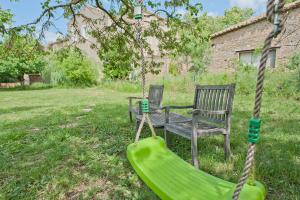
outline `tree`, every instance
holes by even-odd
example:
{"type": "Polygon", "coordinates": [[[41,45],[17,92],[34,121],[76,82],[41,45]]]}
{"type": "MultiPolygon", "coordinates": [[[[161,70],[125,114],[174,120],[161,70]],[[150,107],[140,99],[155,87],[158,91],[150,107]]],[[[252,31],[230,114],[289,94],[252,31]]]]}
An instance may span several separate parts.
{"type": "MultiPolygon", "coordinates": [[[[138,53],[139,43],[135,37],[135,31],[133,19],[134,3],[130,0],[114,0],[110,1],[102,0],[73,0],[69,1],[65,0],[44,0],[42,5],[43,10],[40,16],[34,21],[23,25],[21,28],[27,27],[32,28],[39,24],[42,28],[40,34],[42,38],[44,31],[52,25],[56,17],[56,11],[59,9],[63,9],[65,18],[70,19],[75,33],[81,36],[79,28],[77,25],[76,21],[78,17],[84,18],[86,23],[93,27],[97,27],[97,24],[101,23],[101,19],[85,16],[79,11],[84,7],[88,5],[102,11],[106,17],[110,19],[112,23],[108,26],[102,29],[94,29],[91,33],[97,40],[102,49],[110,50],[111,44],[111,38],[114,38],[117,32],[122,33],[122,37],[119,37],[119,43],[115,43],[113,46],[120,50],[126,46],[126,52],[128,60],[135,64],[138,63],[140,58],[138,53]],[[111,5],[106,5],[108,1],[111,5]],[[133,57],[129,55],[135,55],[133,57]]],[[[183,9],[189,13],[195,13],[199,12],[200,4],[196,4],[191,0],[164,0],[145,0],[146,9],[153,11],[151,13],[147,12],[145,17],[150,17],[155,15],[159,15],[158,20],[149,22],[144,27],[143,37],[156,37],[164,45],[161,45],[161,51],[164,52],[163,47],[173,46],[173,40],[166,40],[167,36],[171,32],[166,31],[174,21],[178,21],[181,17],[177,11],[183,9]]],[[[147,70],[151,72],[157,72],[157,67],[159,64],[153,59],[146,61],[147,70]]],[[[148,58],[154,58],[152,51],[144,38],[142,41],[148,58]]],[[[6,32],[20,29],[20,27],[11,27],[6,32]]],[[[108,51],[98,51],[101,58],[103,53],[108,53],[108,51]]],[[[80,42],[84,42],[85,38],[81,37],[80,42]]],[[[96,48],[96,45],[92,47],[96,48]]]]}
{"type": "Polygon", "coordinates": [[[97,82],[99,72],[94,64],[84,55],[81,52],[78,48],[71,47],[69,48],[64,48],[57,50],[59,51],[51,52],[46,58],[47,60],[47,64],[42,72],[43,79],[48,83],[52,85],[63,85],[79,87],[83,87],[95,85],[97,82]]]}
{"type": "Polygon", "coordinates": [[[249,8],[240,8],[235,6],[228,10],[225,10],[225,12],[223,18],[222,16],[220,20],[223,26],[224,27],[228,27],[230,26],[246,20],[253,16],[254,12],[253,9],[249,8]]]}
{"type": "Polygon", "coordinates": [[[43,68],[45,64],[43,58],[44,53],[42,48],[37,40],[30,36],[24,36],[17,34],[13,34],[5,37],[3,41],[0,45],[0,81],[7,82],[15,81],[17,80],[23,83],[23,75],[26,73],[39,73],[43,68]]]}
{"type": "Polygon", "coordinates": [[[42,47],[38,41],[30,34],[33,30],[32,27],[27,27],[23,26],[19,27],[11,28],[13,15],[9,10],[5,10],[0,7],[0,82],[6,82],[19,81],[23,84],[23,75],[26,73],[39,73],[44,66],[43,55],[44,53],[42,47]],[[21,31],[24,30],[28,31],[27,34],[21,31]]]}
{"type": "MultiPolygon", "coordinates": [[[[253,9],[245,9],[234,7],[229,10],[226,10],[224,16],[209,16],[205,13],[199,15],[199,13],[188,13],[180,20],[175,21],[171,24],[171,28],[168,34],[163,37],[169,38],[170,42],[163,48],[171,52],[174,57],[186,56],[190,58],[192,63],[191,69],[195,74],[199,74],[205,70],[210,60],[210,55],[211,49],[210,38],[212,34],[223,29],[227,27],[248,19],[253,16],[253,9]],[[173,44],[170,46],[166,46],[169,44],[173,44]]],[[[199,10],[203,9],[200,6],[198,9],[199,10]]]]}
{"type": "Polygon", "coordinates": [[[292,3],[298,0],[286,0],[286,3],[292,3]]]}
{"type": "Polygon", "coordinates": [[[216,22],[214,18],[205,14],[196,17],[189,15],[185,16],[183,23],[180,23],[180,27],[176,27],[179,37],[178,43],[175,49],[178,56],[187,56],[191,58],[192,63],[191,70],[198,74],[199,74],[206,70],[206,67],[209,61],[210,47],[210,42],[209,44],[211,34],[216,31],[216,22]]]}
{"type": "Polygon", "coordinates": [[[3,36],[6,31],[7,26],[11,25],[12,23],[12,18],[13,16],[11,12],[7,10],[5,10],[0,7],[0,36],[3,36]]]}
{"type": "MultiPolygon", "coordinates": [[[[146,12],[147,17],[158,15],[157,20],[153,20],[147,23],[144,27],[143,38],[142,42],[144,46],[148,58],[154,57],[151,49],[144,38],[149,37],[156,37],[159,41],[161,54],[171,53],[174,57],[185,55],[189,55],[192,59],[193,67],[193,71],[200,72],[206,66],[208,59],[207,54],[209,51],[209,39],[211,34],[216,31],[246,19],[253,15],[253,10],[249,9],[243,9],[235,7],[226,11],[224,17],[211,17],[206,14],[200,14],[203,8],[201,4],[190,0],[154,0],[145,0],[146,9],[152,10],[152,13],[146,12]],[[180,11],[186,13],[183,17],[178,11],[180,11]]],[[[135,29],[133,25],[133,15],[134,3],[130,0],[112,0],[108,6],[106,0],[76,0],[66,1],[44,0],[42,6],[43,10],[40,16],[36,20],[20,27],[33,27],[40,23],[42,27],[41,37],[43,35],[43,31],[53,24],[55,17],[55,11],[59,9],[63,9],[65,18],[69,18],[75,32],[81,39],[77,41],[84,42],[85,38],[81,36],[79,28],[76,23],[77,17],[82,17],[89,26],[97,28],[97,24],[101,23],[101,19],[84,16],[80,11],[84,6],[88,5],[101,10],[112,22],[110,25],[101,29],[93,29],[90,33],[97,40],[100,47],[99,54],[100,58],[105,59],[107,56],[106,65],[111,69],[115,69],[120,72],[118,68],[120,66],[116,61],[120,61],[120,56],[115,51],[122,49],[125,53],[121,56],[126,56],[127,62],[134,63],[127,66],[124,74],[120,73],[120,77],[122,77],[127,74],[128,67],[137,67],[140,59],[138,49],[140,45],[135,36],[135,29]],[[113,42],[117,38],[118,42],[113,42]],[[121,33],[122,37],[117,36],[121,33]],[[108,61],[111,62],[108,66],[108,61]]],[[[154,59],[146,61],[147,70],[151,72],[157,72],[157,66],[161,63],[158,63],[154,59]]],[[[13,27],[8,30],[18,29],[19,27],[13,27]]],[[[92,46],[97,49],[97,44],[92,46]]],[[[111,77],[119,77],[115,75],[111,77]]]]}
{"type": "Polygon", "coordinates": [[[137,64],[134,59],[137,55],[132,51],[130,49],[127,45],[124,39],[122,34],[118,33],[115,37],[111,38],[109,38],[110,40],[109,45],[104,48],[99,49],[99,56],[100,58],[103,62],[103,68],[104,78],[112,80],[117,79],[124,79],[128,78],[129,73],[135,68],[137,64]]]}

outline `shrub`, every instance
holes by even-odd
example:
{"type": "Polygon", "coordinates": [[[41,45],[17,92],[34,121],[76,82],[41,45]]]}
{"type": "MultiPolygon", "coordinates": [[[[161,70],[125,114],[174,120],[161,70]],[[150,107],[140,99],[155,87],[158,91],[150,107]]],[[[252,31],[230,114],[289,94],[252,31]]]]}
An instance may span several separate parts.
{"type": "Polygon", "coordinates": [[[296,72],[297,85],[297,89],[300,90],[300,52],[295,53],[291,58],[290,58],[288,63],[287,66],[288,69],[295,70],[296,72]]]}
{"type": "Polygon", "coordinates": [[[287,66],[288,69],[293,70],[299,70],[300,68],[300,52],[298,52],[294,54],[289,60],[287,66]]]}
{"type": "Polygon", "coordinates": [[[90,61],[83,57],[78,53],[74,51],[71,51],[69,55],[65,58],[61,64],[62,71],[64,72],[66,83],[70,85],[81,86],[90,86],[96,84],[97,76],[96,78],[97,72],[90,61]]]}
{"type": "Polygon", "coordinates": [[[83,56],[79,50],[74,48],[68,49],[62,49],[56,52],[51,54],[48,59],[48,64],[46,68],[43,72],[43,76],[46,82],[56,85],[81,86],[91,86],[97,84],[98,71],[91,61],[90,61],[84,56],[83,56]]]}
{"type": "Polygon", "coordinates": [[[12,82],[19,81],[23,82],[23,75],[26,73],[40,73],[43,69],[45,65],[44,58],[43,60],[44,53],[39,42],[35,39],[29,36],[13,35],[14,36],[5,37],[2,44],[0,42],[0,82],[12,82]]]}
{"type": "Polygon", "coordinates": [[[176,76],[180,74],[180,70],[176,64],[174,63],[170,63],[169,66],[169,73],[174,76],[176,76]]]}
{"type": "MultiPolygon", "coordinates": [[[[209,85],[220,85],[232,83],[236,83],[236,95],[254,95],[255,91],[257,76],[257,69],[252,67],[246,67],[240,66],[236,73],[229,74],[225,73],[211,74],[213,73],[203,73],[202,75],[198,76],[196,80],[193,79],[193,74],[190,73],[184,76],[179,76],[175,77],[169,76],[165,76],[162,80],[161,78],[156,80],[155,83],[164,84],[166,91],[176,91],[185,93],[193,91],[196,84],[209,85]]],[[[297,89],[296,91],[297,83],[295,77],[294,71],[283,71],[280,69],[267,69],[266,74],[264,88],[264,94],[272,97],[279,96],[289,97],[297,95],[297,89]]]]}

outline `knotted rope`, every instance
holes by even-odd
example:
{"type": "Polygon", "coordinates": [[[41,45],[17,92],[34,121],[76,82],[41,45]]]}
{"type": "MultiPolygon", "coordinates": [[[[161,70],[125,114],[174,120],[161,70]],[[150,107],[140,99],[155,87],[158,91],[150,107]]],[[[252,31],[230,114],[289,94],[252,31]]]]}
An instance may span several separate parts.
{"type": "Polygon", "coordinates": [[[142,87],[143,99],[140,104],[141,108],[143,114],[142,119],[137,132],[136,135],[135,142],[137,143],[139,140],[139,138],[145,122],[147,121],[151,131],[152,135],[152,136],[156,136],[156,134],[150,118],[149,115],[149,103],[148,99],[146,99],[146,71],[146,66],[144,52],[144,47],[142,37],[142,32],[143,8],[143,0],[137,0],[133,2],[133,3],[135,7],[135,17],[136,23],[135,22],[136,35],[136,39],[138,43],[140,51],[141,61],[140,65],[142,69],[141,73],[142,77],[142,87]]]}
{"type": "Polygon", "coordinates": [[[146,87],[146,77],[145,79],[146,72],[145,65],[144,48],[143,43],[141,35],[142,35],[142,29],[141,20],[137,20],[136,24],[135,22],[136,30],[136,39],[138,43],[140,51],[141,61],[141,66],[142,70],[141,72],[142,82],[143,98],[147,97],[146,96],[146,91],[145,93],[146,87]]]}
{"type": "MultiPolygon", "coordinates": [[[[268,0],[267,5],[267,18],[269,22],[273,23],[273,29],[271,33],[266,37],[264,45],[262,52],[262,56],[260,62],[257,80],[256,89],[255,103],[253,111],[253,118],[259,120],[261,107],[263,91],[265,72],[268,56],[273,38],[277,37],[281,32],[283,27],[284,21],[280,17],[280,13],[282,15],[285,2],[285,0],[268,0]]],[[[245,166],[241,177],[235,189],[234,193],[232,197],[233,200],[238,200],[241,191],[247,180],[249,175],[253,178],[253,184],[254,182],[254,174],[250,174],[254,171],[254,166],[253,166],[255,154],[256,146],[256,142],[250,142],[248,149],[245,166]]]]}
{"type": "Polygon", "coordinates": [[[145,98],[146,92],[145,94],[146,81],[145,74],[146,76],[145,62],[144,51],[144,47],[142,39],[142,26],[143,14],[143,10],[142,6],[143,4],[143,0],[137,0],[134,2],[135,10],[135,16],[136,24],[135,22],[136,35],[136,39],[138,43],[140,51],[141,61],[141,66],[142,70],[141,72],[142,78],[142,82],[143,98],[145,98]]]}

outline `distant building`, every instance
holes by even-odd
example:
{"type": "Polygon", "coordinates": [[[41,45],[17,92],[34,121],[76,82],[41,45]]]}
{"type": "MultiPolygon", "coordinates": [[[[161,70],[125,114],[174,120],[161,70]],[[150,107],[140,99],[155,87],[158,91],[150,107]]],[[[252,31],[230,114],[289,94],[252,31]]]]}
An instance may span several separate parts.
{"type": "MultiPolygon", "coordinates": [[[[73,20],[70,21],[68,25],[68,36],[63,39],[58,39],[56,42],[48,44],[47,49],[55,50],[72,45],[74,45],[79,48],[82,52],[84,54],[93,61],[100,66],[102,66],[101,61],[98,55],[97,48],[101,48],[97,42],[96,38],[90,35],[89,32],[96,29],[100,31],[104,28],[109,26],[113,23],[111,19],[101,10],[97,8],[89,6],[85,6],[80,12],[80,15],[77,16],[75,21],[77,29],[76,31],[74,27],[73,20]],[[97,24],[91,24],[86,18],[97,20],[97,24]],[[81,37],[85,38],[84,42],[80,41],[81,37]],[[93,49],[92,46],[98,47],[93,49]],[[81,33],[78,36],[78,31],[81,33]]],[[[148,61],[152,59],[156,62],[163,63],[161,70],[161,74],[166,74],[169,70],[169,64],[171,63],[171,59],[167,56],[162,57],[159,48],[159,40],[154,37],[147,37],[146,39],[150,47],[153,52],[153,55],[147,55],[145,56],[148,61]]],[[[154,15],[145,11],[146,16],[143,20],[143,26],[147,26],[151,20],[160,20],[163,27],[164,21],[165,20],[156,15],[154,15]]],[[[183,72],[187,71],[189,67],[185,59],[179,59],[178,64],[181,68],[183,72]]],[[[134,20],[123,17],[129,22],[133,24],[134,20]]]]}
{"type": "MultiPolygon", "coordinates": [[[[216,72],[221,71],[231,71],[235,70],[236,64],[238,61],[245,64],[249,64],[256,67],[259,65],[260,55],[258,49],[262,47],[265,39],[272,29],[272,25],[266,20],[266,15],[261,15],[263,16],[254,17],[246,21],[239,23],[224,30],[216,33],[212,35],[212,44],[213,50],[211,63],[208,70],[216,72]]],[[[296,2],[288,4],[284,8],[287,18],[284,26],[285,30],[272,44],[272,49],[270,52],[268,62],[268,66],[273,68],[281,63],[285,63],[287,59],[297,51],[300,51],[300,0],[296,1],[296,2]]]]}

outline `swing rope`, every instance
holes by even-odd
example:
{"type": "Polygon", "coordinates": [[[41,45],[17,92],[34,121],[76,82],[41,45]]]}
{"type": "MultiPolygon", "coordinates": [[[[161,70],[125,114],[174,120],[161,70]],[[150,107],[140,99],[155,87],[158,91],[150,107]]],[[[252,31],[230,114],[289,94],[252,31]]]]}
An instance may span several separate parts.
{"type": "Polygon", "coordinates": [[[136,134],[135,143],[139,142],[140,135],[146,121],[147,120],[149,126],[153,137],[157,136],[156,135],[155,131],[150,118],[149,115],[149,101],[146,97],[146,91],[145,93],[146,87],[146,66],[144,52],[144,47],[142,39],[142,33],[143,7],[143,0],[137,0],[133,2],[134,6],[134,17],[136,21],[135,25],[136,33],[136,39],[138,43],[140,51],[141,61],[140,65],[141,63],[142,72],[141,70],[142,80],[142,88],[143,98],[140,103],[140,110],[141,110],[143,114],[142,119],[137,132],[136,134]]]}
{"type": "Polygon", "coordinates": [[[254,175],[255,168],[254,163],[255,157],[256,143],[258,142],[260,133],[260,115],[262,99],[264,82],[266,65],[267,64],[268,56],[271,46],[273,38],[276,38],[281,32],[283,27],[284,21],[280,18],[280,14],[282,14],[285,2],[285,0],[268,0],[267,5],[267,18],[269,22],[273,23],[273,29],[271,33],[266,37],[264,45],[262,52],[262,56],[260,62],[257,80],[256,89],[255,103],[253,111],[253,117],[250,121],[249,126],[248,140],[249,144],[246,160],[243,172],[241,177],[235,189],[232,199],[234,200],[238,200],[240,193],[248,178],[250,176],[251,179],[249,183],[254,185],[255,179],[255,173],[254,175]]]}

